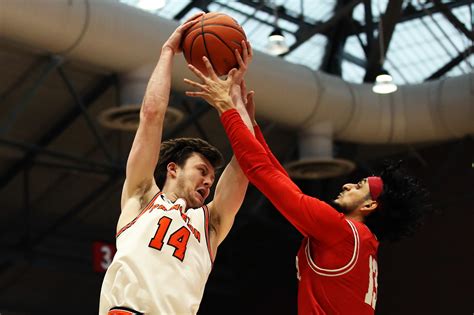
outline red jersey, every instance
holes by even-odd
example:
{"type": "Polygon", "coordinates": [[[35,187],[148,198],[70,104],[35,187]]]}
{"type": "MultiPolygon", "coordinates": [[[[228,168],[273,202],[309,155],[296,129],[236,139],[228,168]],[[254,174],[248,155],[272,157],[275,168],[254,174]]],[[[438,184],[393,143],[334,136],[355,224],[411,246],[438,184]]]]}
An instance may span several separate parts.
{"type": "Polygon", "coordinates": [[[305,194],[294,184],[267,146],[259,129],[255,129],[256,137],[253,137],[236,110],[229,110],[222,114],[221,119],[232,146],[235,155],[243,171],[248,178],[299,231],[305,236],[297,257],[297,263],[299,284],[298,295],[298,313],[306,315],[313,314],[374,314],[377,292],[377,255],[378,241],[368,228],[362,223],[348,219],[328,204],[305,194]]]}

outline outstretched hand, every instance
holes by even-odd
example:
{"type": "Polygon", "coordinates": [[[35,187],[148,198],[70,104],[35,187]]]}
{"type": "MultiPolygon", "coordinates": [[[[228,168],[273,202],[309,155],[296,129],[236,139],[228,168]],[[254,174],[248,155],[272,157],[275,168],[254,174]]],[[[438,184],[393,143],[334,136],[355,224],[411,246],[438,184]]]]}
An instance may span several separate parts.
{"type": "Polygon", "coordinates": [[[235,108],[230,93],[232,85],[235,84],[235,76],[238,70],[234,69],[230,70],[225,80],[219,78],[215,72],[211,64],[207,58],[203,56],[203,60],[205,64],[208,75],[205,75],[195,67],[190,64],[188,66],[191,71],[201,80],[201,83],[193,81],[188,79],[184,79],[184,82],[194,87],[199,89],[199,91],[186,91],[186,95],[193,97],[201,97],[221,113],[229,109],[235,108]]]}
{"type": "Polygon", "coordinates": [[[241,44],[242,48],[242,51],[243,59],[237,49],[235,49],[234,53],[239,67],[235,75],[235,83],[239,85],[240,85],[247,71],[249,66],[253,59],[253,51],[249,41],[242,40],[241,44]]]}
{"type": "Polygon", "coordinates": [[[201,12],[196,14],[191,17],[185,22],[182,24],[174,31],[163,45],[163,49],[168,48],[172,50],[174,54],[180,53],[182,51],[181,46],[182,37],[185,32],[191,27],[193,26],[201,20],[197,19],[202,16],[205,12],[201,12]]]}

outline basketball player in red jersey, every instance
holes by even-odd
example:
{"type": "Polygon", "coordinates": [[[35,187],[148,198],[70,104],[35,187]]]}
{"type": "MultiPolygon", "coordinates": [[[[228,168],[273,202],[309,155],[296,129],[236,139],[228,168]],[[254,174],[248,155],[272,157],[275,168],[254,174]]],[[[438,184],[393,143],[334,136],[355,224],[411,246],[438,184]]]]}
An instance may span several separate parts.
{"type": "MultiPolygon", "coordinates": [[[[234,156],[224,170],[218,182],[213,200],[205,204],[215,177],[215,170],[223,161],[222,155],[204,140],[184,138],[161,142],[163,123],[169,99],[173,58],[179,52],[182,34],[196,23],[202,12],[179,27],[175,31],[163,45],[158,63],[149,81],[140,111],[140,123],[128,158],[121,202],[121,213],[117,227],[117,252],[104,278],[100,300],[99,315],[148,314],[196,314],[203,295],[205,285],[212,267],[217,248],[228,234],[244,198],[248,182],[234,156]],[[153,174],[156,170],[157,176],[156,181],[153,174]]],[[[251,51],[243,50],[244,59],[239,70],[235,70],[229,75],[226,88],[241,80],[252,58],[251,51]]],[[[242,103],[241,112],[246,117],[246,110],[242,103]]],[[[253,129],[247,116],[248,128],[253,129]]]]}
{"type": "Polygon", "coordinates": [[[367,177],[354,184],[350,183],[343,185],[342,190],[335,200],[328,203],[304,194],[292,181],[284,169],[270,151],[254,118],[253,91],[246,95],[245,91],[238,92],[220,89],[222,81],[212,76],[206,77],[193,68],[194,73],[201,79],[201,83],[187,80],[190,85],[201,90],[196,92],[186,92],[191,96],[203,97],[221,114],[221,120],[242,169],[248,178],[299,231],[305,236],[297,256],[297,276],[299,280],[298,301],[298,313],[303,315],[314,314],[373,314],[376,306],[378,286],[377,281],[378,270],[377,259],[377,250],[380,240],[394,240],[410,234],[418,226],[425,211],[429,209],[426,192],[415,179],[406,175],[396,166],[389,166],[378,176],[367,177]],[[235,109],[235,100],[245,94],[248,111],[254,127],[255,137],[245,127],[241,117],[235,109]]]}

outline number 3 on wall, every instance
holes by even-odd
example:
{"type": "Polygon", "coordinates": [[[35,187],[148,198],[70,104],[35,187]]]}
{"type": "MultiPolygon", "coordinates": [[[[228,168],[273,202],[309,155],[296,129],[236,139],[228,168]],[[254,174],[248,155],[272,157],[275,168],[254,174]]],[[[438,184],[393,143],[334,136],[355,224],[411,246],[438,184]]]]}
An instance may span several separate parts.
{"type": "Polygon", "coordinates": [[[377,261],[371,256],[369,256],[369,282],[368,291],[365,296],[365,303],[370,304],[374,310],[375,308],[377,297],[377,290],[378,282],[377,284],[378,270],[377,261]]]}
{"type": "MultiPolygon", "coordinates": [[[[167,244],[175,248],[173,256],[182,261],[184,260],[186,249],[190,234],[190,232],[186,227],[182,227],[173,233],[172,233],[168,239],[167,244]]],[[[167,233],[173,219],[165,216],[158,221],[158,228],[156,232],[154,237],[150,240],[149,247],[156,249],[161,251],[164,243],[163,240],[167,233]]]]}

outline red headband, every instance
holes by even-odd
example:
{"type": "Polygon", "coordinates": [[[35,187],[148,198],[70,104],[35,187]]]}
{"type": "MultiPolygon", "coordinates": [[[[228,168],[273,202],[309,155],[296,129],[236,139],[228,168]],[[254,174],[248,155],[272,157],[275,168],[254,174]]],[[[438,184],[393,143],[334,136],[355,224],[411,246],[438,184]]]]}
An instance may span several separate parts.
{"type": "Polygon", "coordinates": [[[372,200],[376,201],[382,192],[383,190],[383,182],[381,178],[376,176],[370,176],[372,177],[367,177],[370,193],[372,200]]]}

